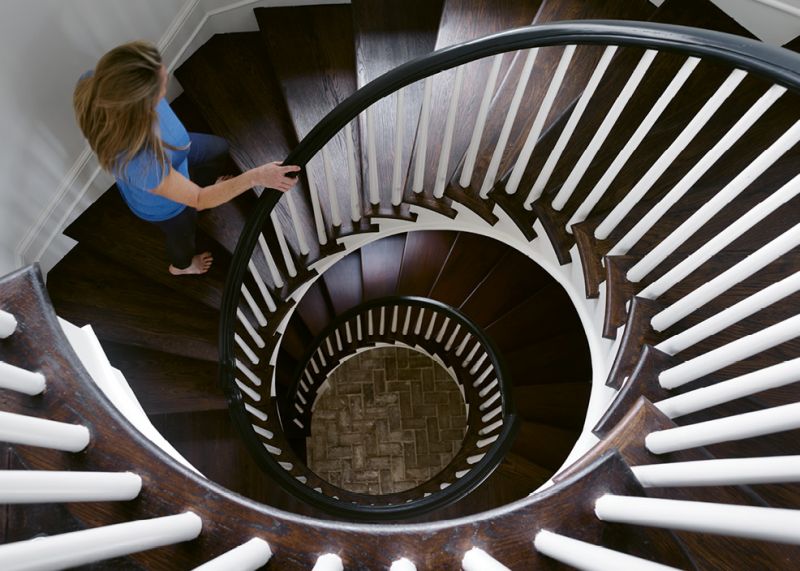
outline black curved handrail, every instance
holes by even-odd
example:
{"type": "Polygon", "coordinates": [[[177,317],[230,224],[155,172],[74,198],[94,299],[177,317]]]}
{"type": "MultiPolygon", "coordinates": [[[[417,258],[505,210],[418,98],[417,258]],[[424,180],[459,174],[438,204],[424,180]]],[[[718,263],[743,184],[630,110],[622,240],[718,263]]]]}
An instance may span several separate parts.
{"type": "MultiPolygon", "coordinates": [[[[482,58],[506,52],[538,47],[574,44],[614,45],[657,49],[713,59],[763,76],[794,91],[800,91],[800,57],[790,51],[731,34],[675,25],[603,20],[570,21],[519,28],[443,49],[404,64],[376,79],[354,93],[322,119],[287,156],[283,163],[304,167],[313,156],[348,123],[373,103],[407,85],[436,73],[482,58]]],[[[260,452],[262,446],[249,427],[241,401],[241,396],[233,381],[235,368],[233,351],[237,304],[248,261],[264,222],[281,197],[280,192],[268,188],[260,197],[239,238],[229,270],[220,311],[220,380],[229,400],[231,413],[247,444],[256,454],[259,463],[275,462],[260,452]]],[[[380,514],[368,510],[347,513],[352,516],[380,519],[392,517],[400,510],[386,509],[380,514]]],[[[303,486],[281,469],[273,472],[291,492],[298,492],[303,486]]],[[[420,502],[432,504],[437,500],[433,495],[420,502]]],[[[458,488],[459,482],[447,488],[458,488]]]]}
{"type": "Polygon", "coordinates": [[[387,296],[362,303],[350,309],[338,316],[316,336],[314,340],[309,344],[306,353],[300,358],[293,374],[291,384],[286,393],[287,404],[298,391],[299,383],[307,364],[326,339],[344,324],[358,315],[377,308],[392,306],[401,306],[422,307],[426,309],[433,309],[459,323],[477,339],[490,356],[494,368],[501,392],[504,396],[503,404],[504,410],[503,418],[508,414],[515,414],[516,410],[514,405],[511,379],[507,372],[503,358],[495,344],[475,322],[455,308],[440,301],[419,296],[387,296]]]}

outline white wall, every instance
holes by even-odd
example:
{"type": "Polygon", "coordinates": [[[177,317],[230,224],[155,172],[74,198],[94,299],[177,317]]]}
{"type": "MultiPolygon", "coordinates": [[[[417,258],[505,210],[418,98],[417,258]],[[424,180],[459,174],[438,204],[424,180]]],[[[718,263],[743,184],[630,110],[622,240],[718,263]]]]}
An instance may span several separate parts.
{"type": "Polygon", "coordinates": [[[157,42],[187,0],[3,0],[0,4],[0,146],[0,275],[15,268],[14,249],[34,226],[55,195],[75,173],[70,171],[84,150],[85,143],[74,121],[71,106],[72,89],[79,74],[92,67],[100,55],[115,45],[138,38],[157,42]]]}

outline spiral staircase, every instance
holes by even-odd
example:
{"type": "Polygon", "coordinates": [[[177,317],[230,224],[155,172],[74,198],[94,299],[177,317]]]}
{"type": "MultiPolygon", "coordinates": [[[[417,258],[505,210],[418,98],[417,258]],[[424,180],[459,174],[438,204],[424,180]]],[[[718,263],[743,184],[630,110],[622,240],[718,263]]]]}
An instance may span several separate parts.
{"type": "Polygon", "coordinates": [[[746,33],[709,3],[607,1],[388,1],[255,10],[260,32],[215,36],[175,72],[186,92],[173,105],[190,130],[215,132],[231,141],[235,165],[242,169],[280,157],[305,167],[299,185],[288,194],[258,189],[200,217],[201,243],[215,252],[215,267],[203,278],[172,279],[165,271],[160,236],[128,214],[112,189],[66,230],[79,244],[48,276],[47,292],[35,267],[19,271],[1,282],[2,390],[3,483],[3,568],[186,568],[367,569],[462,568],[469,569],[793,569],[800,557],[798,418],[798,168],[800,58],[742,38],[746,33]],[[500,413],[484,422],[474,468],[443,470],[432,487],[386,502],[344,494],[303,471],[303,452],[288,420],[306,367],[321,369],[366,343],[400,342],[422,346],[441,338],[441,361],[474,376],[474,411],[500,413]],[[125,411],[125,385],[97,385],[65,338],[55,314],[79,325],[90,322],[111,362],[120,368],[148,415],[125,411]],[[372,306],[386,296],[417,296],[454,307],[474,329],[472,337],[443,320],[427,323],[417,306],[404,312],[372,306]],[[507,377],[513,388],[479,394],[507,377]]]}

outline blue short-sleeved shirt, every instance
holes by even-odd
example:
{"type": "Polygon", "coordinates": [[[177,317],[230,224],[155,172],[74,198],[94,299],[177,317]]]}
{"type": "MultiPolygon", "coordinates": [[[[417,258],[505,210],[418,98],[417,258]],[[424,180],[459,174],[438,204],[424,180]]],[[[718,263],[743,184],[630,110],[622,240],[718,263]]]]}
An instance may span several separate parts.
{"type": "MultiPolygon", "coordinates": [[[[122,172],[114,173],[121,195],[133,213],[146,221],[162,221],[175,217],[185,209],[186,205],[171,200],[153,193],[152,190],[158,186],[169,171],[162,171],[154,154],[143,151],[134,157],[122,172]]],[[[161,99],[157,106],[160,134],[163,142],[178,148],[177,150],[165,149],[168,165],[188,178],[188,158],[190,138],[186,130],[165,99],[161,99]]]]}

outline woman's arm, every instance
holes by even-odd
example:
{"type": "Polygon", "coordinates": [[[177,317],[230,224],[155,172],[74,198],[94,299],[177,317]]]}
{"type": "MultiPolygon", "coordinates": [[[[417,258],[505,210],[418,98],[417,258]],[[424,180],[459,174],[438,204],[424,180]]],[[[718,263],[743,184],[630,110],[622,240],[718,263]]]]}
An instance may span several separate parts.
{"type": "Polygon", "coordinates": [[[288,173],[300,171],[300,167],[294,166],[281,166],[277,163],[270,163],[251,169],[240,175],[214,184],[206,187],[199,186],[174,169],[170,169],[169,173],[153,191],[154,193],[179,203],[185,204],[199,210],[209,209],[227,202],[254,186],[260,186],[277,189],[284,192],[288,190],[296,183],[297,179],[284,176],[288,173]]]}

